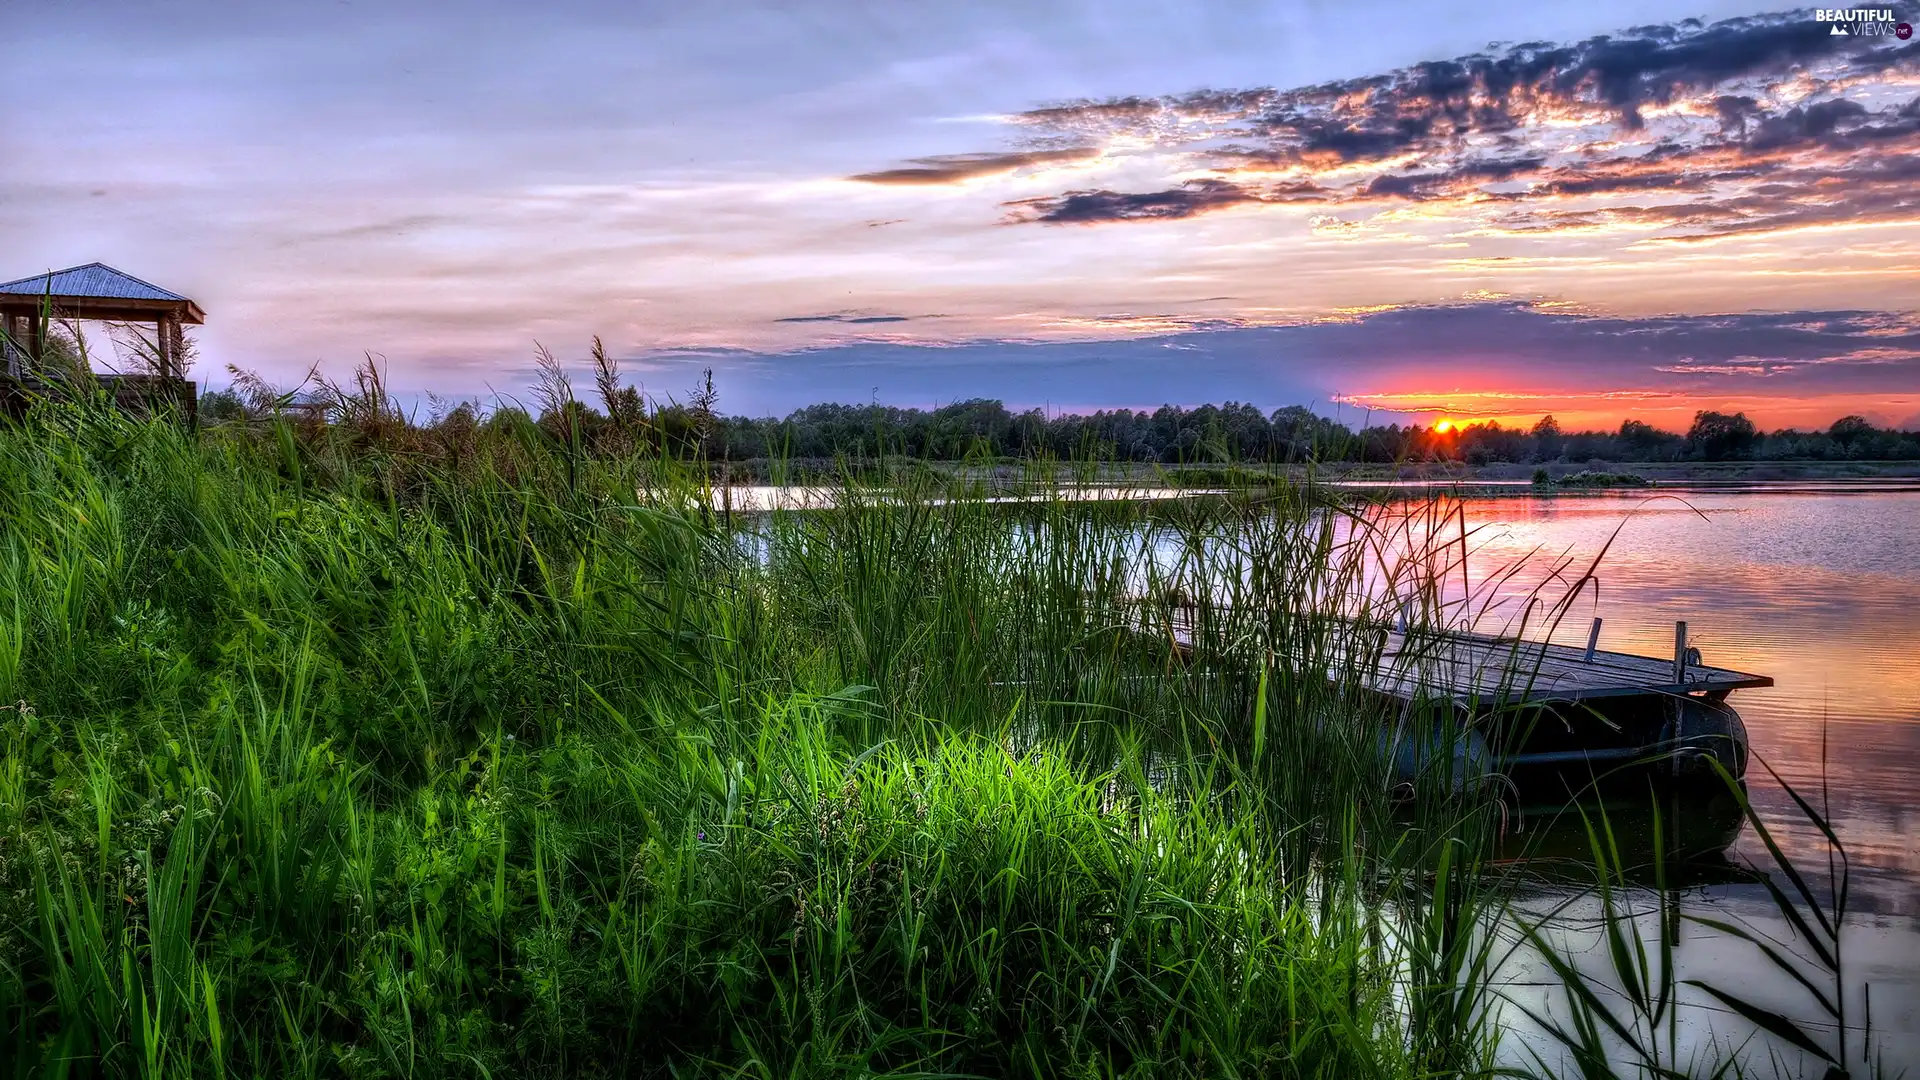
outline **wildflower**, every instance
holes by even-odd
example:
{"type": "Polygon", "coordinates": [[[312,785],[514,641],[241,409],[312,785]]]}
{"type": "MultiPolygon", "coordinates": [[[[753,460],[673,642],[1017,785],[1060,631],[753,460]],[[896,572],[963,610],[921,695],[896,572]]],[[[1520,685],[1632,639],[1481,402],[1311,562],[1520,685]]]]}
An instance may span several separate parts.
{"type": "Polygon", "coordinates": [[[706,833],[703,831],[698,831],[695,838],[699,841],[706,841],[706,833]]]}

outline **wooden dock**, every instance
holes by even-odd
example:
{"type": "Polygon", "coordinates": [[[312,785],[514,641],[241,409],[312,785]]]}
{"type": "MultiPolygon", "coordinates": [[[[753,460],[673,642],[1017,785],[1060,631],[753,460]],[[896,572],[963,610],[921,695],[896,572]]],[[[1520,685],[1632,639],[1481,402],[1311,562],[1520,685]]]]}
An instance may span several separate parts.
{"type": "Polygon", "coordinates": [[[1703,695],[1717,699],[1736,689],[1772,686],[1771,677],[1711,666],[1682,657],[1681,661],[1457,631],[1382,630],[1386,642],[1365,680],[1376,691],[1403,699],[1419,696],[1449,698],[1459,704],[1502,705],[1555,701],[1565,702],[1643,695],[1703,695]]]}
{"type": "MultiPolygon", "coordinates": [[[[1463,631],[1412,627],[1350,626],[1345,635],[1360,670],[1359,679],[1371,690],[1398,699],[1450,700],[1464,707],[1487,708],[1529,703],[1568,702],[1643,696],[1702,696],[1718,701],[1734,690],[1774,685],[1771,677],[1707,665],[1686,645],[1685,623],[1676,624],[1675,657],[1663,658],[1542,642],[1463,631]]],[[[1176,614],[1170,624],[1161,627],[1183,651],[1191,649],[1191,614],[1176,614]]]]}

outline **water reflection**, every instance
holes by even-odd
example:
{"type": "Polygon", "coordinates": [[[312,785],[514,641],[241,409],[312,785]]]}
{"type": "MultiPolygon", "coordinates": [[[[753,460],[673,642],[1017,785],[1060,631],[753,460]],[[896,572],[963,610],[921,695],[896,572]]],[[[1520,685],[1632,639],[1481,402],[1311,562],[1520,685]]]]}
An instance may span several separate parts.
{"type": "MultiPolygon", "coordinates": [[[[1496,617],[1514,618],[1552,559],[1565,554],[1582,566],[1610,542],[1596,595],[1582,598],[1555,639],[1583,645],[1589,615],[1604,618],[1600,647],[1656,656],[1670,650],[1673,621],[1685,619],[1707,662],[1774,676],[1775,686],[1735,694],[1756,754],[1830,817],[1852,860],[1854,917],[1843,935],[1853,992],[1871,982],[1874,1027],[1889,1063],[1920,1063],[1920,846],[1912,838],[1920,826],[1920,491],[1881,490],[1868,495],[1801,484],[1794,490],[1692,491],[1681,500],[1630,496],[1465,499],[1460,506],[1471,533],[1468,573],[1473,588],[1501,591],[1496,617]],[[1501,583],[1499,573],[1519,560],[1533,560],[1542,570],[1501,583]]],[[[1738,916],[1791,950],[1805,950],[1756,875],[1771,870],[1771,859],[1751,829],[1739,828],[1725,856],[1696,856],[1673,881],[1682,910],[1709,917],[1738,916]]],[[[1762,1004],[1815,1025],[1806,995],[1750,945],[1690,924],[1675,955],[1682,977],[1743,989],[1762,1004]]],[[[1750,797],[1789,858],[1827,872],[1825,841],[1764,768],[1749,771],[1750,797]]],[[[1569,902],[1555,917],[1558,941],[1598,971],[1605,948],[1591,921],[1598,912],[1590,895],[1545,889],[1525,901],[1541,912],[1569,902]]],[[[1529,839],[1514,838],[1520,855],[1531,848],[1573,888],[1586,837],[1578,816],[1561,813],[1529,839]]],[[[1748,1035],[1752,1029],[1709,998],[1692,993],[1684,1042],[1702,1052],[1748,1035]]],[[[1552,973],[1521,955],[1507,974],[1515,987],[1554,985],[1552,973]]],[[[1643,846],[1649,817],[1609,807],[1609,814],[1643,846]]],[[[1694,818],[1709,840],[1720,817],[1694,818]]],[[[1522,1016],[1508,1017],[1524,1036],[1531,1027],[1522,1016]]]]}
{"type": "Polygon", "coordinates": [[[1587,792],[1572,800],[1547,798],[1544,792],[1534,794],[1543,801],[1516,800],[1499,834],[1496,860],[1520,879],[1583,886],[1593,884],[1592,854],[1594,843],[1603,843],[1629,882],[1650,886],[1659,881],[1682,888],[1721,884],[1755,884],[1755,871],[1728,856],[1742,829],[1745,814],[1736,795],[1717,781],[1692,784],[1681,790],[1650,791],[1644,783],[1636,795],[1629,783],[1604,794],[1587,792]]]}
{"type": "MultiPolygon", "coordinates": [[[[1920,493],[1889,493],[1861,499],[1837,494],[1702,494],[1683,506],[1609,498],[1469,500],[1462,508],[1477,531],[1468,571],[1483,586],[1516,559],[1569,552],[1589,557],[1611,539],[1596,597],[1583,601],[1555,639],[1583,642],[1588,615],[1603,617],[1601,647],[1653,655],[1671,650],[1672,622],[1684,619],[1707,662],[1772,675],[1775,687],[1738,692],[1732,701],[1746,721],[1755,751],[1797,787],[1824,794],[1877,911],[1920,916],[1920,847],[1909,838],[1920,824],[1920,493]]],[[[1756,769],[1753,798],[1765,810],[1786,812],[1791,803],[1756,769]]],[[[1524,575],[1503,585],[1510,610],[1537,580],[1524,575]]],[[[1783,815],[1789,842],[1813,839],[1783,815]]]]}

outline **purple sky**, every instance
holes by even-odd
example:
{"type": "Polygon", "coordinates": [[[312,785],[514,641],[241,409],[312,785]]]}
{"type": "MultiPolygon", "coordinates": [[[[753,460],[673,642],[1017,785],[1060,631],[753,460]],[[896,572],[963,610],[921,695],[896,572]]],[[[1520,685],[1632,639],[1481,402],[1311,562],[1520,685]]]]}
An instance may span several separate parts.
{"type": "Polygon", "coordinates": [[[138,3],[104,0],[10,9],[0,117],[0,279],[99,259],[193,297],[209,312],[198,375],[218,384],[228,362],[290,382],[315,361],[336,373],[374,350],[401,389],[459,396],[520,392],[536,339],[571,359],[600,333],[653,393],[683,393],[710,363],[729,411],[780,412],[818,399],[939,402],[978,395],[1069,409],[1232,399],[1378,413],[1612,424],[1627,415],[1680,427],[1697,407],[1743,408],[1769,426],[1824,424],[1845,411],[1920,427],[1920,38],[1832,34],[1806,8],[1768,14],[1731,4],[1087,4],[527,5],[138,3]]]}

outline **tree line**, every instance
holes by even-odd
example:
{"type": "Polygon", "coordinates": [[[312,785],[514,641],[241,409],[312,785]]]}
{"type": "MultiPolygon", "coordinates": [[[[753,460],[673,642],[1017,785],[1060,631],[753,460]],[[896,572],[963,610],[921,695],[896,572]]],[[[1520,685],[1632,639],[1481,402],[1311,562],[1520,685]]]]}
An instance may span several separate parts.
{"type": "MultiPolygon", "coordinates": [[[[1015,412],[996,399],[974,399],[931,409],[825,403],[807,406],[782,417],[728,416],[713,408],[710,389],[689,402],[642,403],[628,391],[610,411],[579,401],[548,402],[531,411],[512,405],[492,410],[485,422],[504,424],[519,414],[558,434],[578,433],[595,445],[614,427],[643,426],[668,453],[729,461],[895,456],[942,461],[1043,456],[1161,464],[1445,461],[1476,465],[1564,461],[1659,462],[1761,460],[1920,460],[1920,432],[1877,427],[1858,415],[1843,417],[1822,430],[1781,429],[1763,433],[1744,413],[1699,412],[1684,434],[1628,418],[1616,430],[1564,432],[1551,415],[1526,428],[1492,421],[1450,425],[1370,425],[1356,429],[1296,405],[1265,412],[1244,402],[1048,415],[1036,409],[1015,412]]],[[[201,398],[200,414],[211,422],[242,418],[258,411],[239,389],[211,391],[201,398]]],[[[427,424],[483,422],[475,405],[466,403],[435,415],[427,424]]]]}
{"type": "MultiPolygon", "coordinates": [[[[782,417],[725,416],[710,371],[685,401],[649,399],[622,381],[617,366],[596,338],[593,351],[596,406],[575,394],[569,375],[542,349],[532,410],[512,403],[483,412],[476,403],[437,403],[425,427],[507,425],[524,419],[583,447],[648,443],[671,455],[734,462],[899,456],[933,461],[1030,457],[1170,464],[1450,461],[1473,465],[1567,461],[1659,462],[1753,460],[1920,460],[1920,431],[1878,428],[1859,415],[1845,416],[1822,430],[1781,429],[1764,433],[1742,412],[1698,411],[1686,433],[1667,431],[1633,418],[1608,431],[1564,431],[1551,414],[1526,428],[1485,422],[1348,426],[1297,404],[1266,411],[1243,402],[1051,414],[1035,408],[1016,412],[997,399],[977,398],[928,409],[830,403],[805,406],[782,417]]],[[[310,373],[311,390],[281,392],[249,372],[230,367],[234,385],[201,396],[199,415],[212,422],[252,418],[293,406],[332,421],[370,413],[388,424],[414,425],[394,407],[371,360],[343,387],[310,373]]]]}
{"type": "Polygon", "coordinates": [[[1474,465],[1599,460],[1626,462],[1761,460],[1920,460],[1920,432],[1877,428],[1858,415],[1841,418],[1822,431],[1760,430],[1744,413],[1698,412],[1687,432],[1671,432],[1628,418],[1616,430],[1567,432],[1549,415],[1530,427],[1509,427],[1494,421],[1456,425],[1370,425],[1355,429],[1295,405],[1266,412],[1244,403],[1048,415],[1038,410],[1012,411],[998,400],[976,399],[927,410],[879,405],[818,404],[799,409],[782,418],[715,417],[706,449],[719,460],[891,455],[950,461],[975,454],[997,457],[1049,456],[1149,463],[1207,463],[1321,461],[1357,462],[1450,461],[1474,465]]]}

